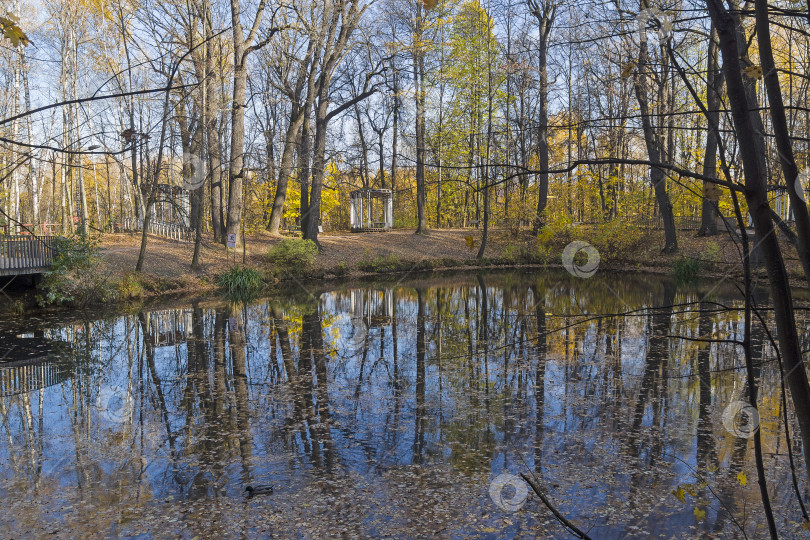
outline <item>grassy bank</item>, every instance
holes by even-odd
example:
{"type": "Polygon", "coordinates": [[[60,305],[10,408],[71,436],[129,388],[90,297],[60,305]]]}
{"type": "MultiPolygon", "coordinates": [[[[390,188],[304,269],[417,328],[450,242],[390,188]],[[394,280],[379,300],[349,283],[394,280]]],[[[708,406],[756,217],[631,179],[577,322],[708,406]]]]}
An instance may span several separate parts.
{"type": "MultiPolygon", "coordinates": [[[[660,231],[629,227],[624,223],[615,222],[599,225],[579,226],[551,224],[535,237],[528,231],[492,230],[484,259],[475,258],[480,243],[480,231],[474,229],[433,231],[424,236],[401,230],[390,233],[342,234],[324,236],[320,253],[309,241],[260,235],[250,237],[243,252],[228,252],[221,246],[206,242],[203,251],[201,272],[191,272],[189,263],[192,246],[154,237],[150,238],[145,271],[137,273],[132,270],[138,246],[137,239],[123,235],[108,235],[68,249],[53,272],[43,280],[40,290],[17,297],[5,310],[24,311],[35,306],[83,307],[104,303],[139,303],[168,296],[211,295],[226,291],[237,298],[271,293],[294,281],[344,280],[379,274],[403,275],[453,269],[464,270],[503,268],[560,268],[565,247],[576,241],[591,245],[599,257],[598,271],[610,272],[634,270],[668,274],[682,280],[716,276],[740,277],[742,269],[736,247],[727,236],[700,238],[690,231],[681,232],[679,253],[671,255],[661,253],[662,235],[660,231]]],[[[804,278],[797,261],[788,257],[789,274],[799,284],[804,278]]],[[[573,263],[579,265],[587,264],[587,256],[578,254],[573,263]]]]}

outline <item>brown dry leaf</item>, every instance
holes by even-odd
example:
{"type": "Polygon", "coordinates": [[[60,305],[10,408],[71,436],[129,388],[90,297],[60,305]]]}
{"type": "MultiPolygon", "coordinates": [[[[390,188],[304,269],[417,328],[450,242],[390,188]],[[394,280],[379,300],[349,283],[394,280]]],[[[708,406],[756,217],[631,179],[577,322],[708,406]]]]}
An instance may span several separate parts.
{"type": "Polygon", "coordinates": [[[625,63],[622,68],[621,77],[625,79],[629,77],[633,72],[635,68],[636,64],[633,61],[625,63]]]}
{"type": "Polygon", "coordinates": [[[4,17],[0,16],[0,30],[2,30],[3,36],[11,41],[13,46],[18,46],[21,44],[24,46],[28,46],[30,41],[25,33],[18,25],[18,19],[11,15],[4,17]]]}
{"type": "Polygon", "coordinates": [[[763,78],[763,72],[761,66],[755,65],[751,65],[743,70],[744,74],[748,77],[752,79],[758,80],[763,78]]]}

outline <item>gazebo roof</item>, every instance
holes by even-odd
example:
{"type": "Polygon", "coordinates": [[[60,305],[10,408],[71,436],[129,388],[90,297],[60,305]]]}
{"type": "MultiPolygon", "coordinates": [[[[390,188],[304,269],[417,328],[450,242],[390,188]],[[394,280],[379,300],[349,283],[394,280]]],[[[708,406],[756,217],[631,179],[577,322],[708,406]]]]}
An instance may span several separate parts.
{"type": "Polygon", "coordinates": [[[350,192],[350,197],[354,198],[362,196],[381,197],[386,197],[391,195],[391,190],[387,189],[364,188],[350,192]]]}

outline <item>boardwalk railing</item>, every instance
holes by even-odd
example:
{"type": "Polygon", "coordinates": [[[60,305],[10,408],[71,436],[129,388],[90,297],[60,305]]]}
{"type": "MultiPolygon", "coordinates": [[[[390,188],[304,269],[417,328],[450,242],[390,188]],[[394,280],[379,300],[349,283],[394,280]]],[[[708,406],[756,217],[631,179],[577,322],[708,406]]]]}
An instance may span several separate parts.
{"type": "Polygon", "coordinates": [[[16,235],[14,236],[0,236],[0,276],[20,275],[44,273],[48,270],[54,259],[53,236],[43,236],[37,237],[29,235],[16,235]]]}
{"type": "MultiPolygon", "coordinates": [[[[194,235],[194,231],[190,228],[182,225],[151,219],[149,225],[149,229],[147,232],[153,234],[182,242],[192,242],[194,235]]],[[[140,219],[134,219],[126,218],[123,224],[123,230],[127,232],[133,232],[142,231],[144,222],[140,219]]]]}
{"type": "Polygon", "coordinates": [[[0,363],[0,397],[4,398],[15,395],[24,394],[58,384],[68,378],[70,373],[66,368],[50,361],[50,357],[46,356],[42,359],[28,362],[10,363],[0,363]]]}

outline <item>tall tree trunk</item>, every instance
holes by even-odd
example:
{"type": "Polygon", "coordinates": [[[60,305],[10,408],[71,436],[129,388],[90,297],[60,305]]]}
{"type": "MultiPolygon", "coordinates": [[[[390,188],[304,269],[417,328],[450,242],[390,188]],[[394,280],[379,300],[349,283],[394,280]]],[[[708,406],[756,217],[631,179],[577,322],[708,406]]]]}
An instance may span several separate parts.
{"type": "Polygon", "coordinates": [[[416,150],[417,228],[416,234],[423,234],[427,232],[427,218],[425,208],[426,195],[425,172],[425,116],[426,112],[425,107],[426,100],[425,77],[424,46],[422,42],[424,38],[424,20],[421,1],[415,1],[416,9],[416,31],[414,37],[413,63],[415,102],[416,111],[415,126],[416,150]]]}
{"type": "MultiPolygon", "coordinates": [[[[310,132],[312,125],[311,116],[317,94],[316,86],[317,82],[317,70],[320,64],[321,51],[324,41],[323,36],[318,36],[315,56],[312,61],[307,82],[307,92],[304,107],[301,133],[298,151],[298,178],[300,186],[300,199],[299,218],[302,236],[306,235],[309,213],[309,192],[311,169],[311,137],[310,132]]],[[[314,35],[310,37],[311,41],[315,39],[314,35]]]]}
{"type": "MultiPolygon", "coordinates": [[[[204,167],[202,160],[196,159],[188,163],[184,163],[184,177],[188,179],[186,183],[191,186],[190,198],[189,225],[194,232],[194,247],[191,264],[191,270],[196,271],[201,270],[199,259],[201,249],[204,206],[204,171],[194,169],[198,167],[204,167]],[[199,185],[193,179],[202,177],[203,181],[199,185]]],[[[204,126],[198,123],[194,132],[189,138],[188,149],[183,152],[196,157],[203,147],[204,133],[204,126]]],[[[181,126],[185,124],[184,120],[181,126]]]]}
{"type": "Polygon", "coordinates": [[[788,384],[799,424],[807,473],[810,477],[810,387],[804,368],[802,355],[797,332],[791,292],[781,250],[774,232],[768,203],[764,162],[765,154],[756,137],[756,121],[751,114],[759,115],[756,102],[752,102],[743,77],[741,61],[746,59],[746,45],[741,27],[719,0],[707,0],[708,8],[718,34],[728,97],[741,157],[745,179],[745,195],[756,233],[756,238],[764,259],[770,286],[780,350],[783,360],[783,376],[788,384]]]}
{"type": "MultiPolygon", "coordinates": [[[[398,74],[396,70],[394,70],[393,79],[393,92],[394,96],[392,128],[393,129],[392,138],[392,150],[391,173],[391,184],[392,196],[396,198],[396,173],[398,150],[399,115],[399,99],[398,74]]],[[[392,58],[392,65],[394,61],[392,58]]]]}
{"type": "Polygon", "coordinates": [[[77,177],[78,175],[79,192],[81,208],[81,234],[86,235],[88,232],[88,226],[89,222],[88,217],[87,198],[83,171],[82,156],[80,153],[76,158],[78,162],[77,177]]]}
{"type": "Polygon", "coordinates": [[[541,40],[538,46],[538,53],[539,61],[538,72],[540,93],[539,100],[538,127],[538,156],[540,172],[537,177],[538,185],[538,198],[534,231],[540,230],[544,223],[544,215],[547,205],[548,198],[549,162],[548,131],[548,86],[547,63],[547,40],[541,40]]]}
{"type": "Polygon", "coordinates": [[[773,130],[781,166],[787,185],[788,194],[795,221],[798,240],[796,248],[809,286],[810,284],[810,215],[803,197],[803,187],[797,180],[799,173],[795,158],[782,96],[778,74],[773,55],[771,40],[767,1],[755,0],[756,24],[760,59],[768,98],[773,130]]]}
{"type": "Polygon", "coordinates": [[[320,218],[321,194],[326,162],[325,151],[328,123],[327,113],[328,99],[319,100],[316,110],[316,127],[313,148],[312,182],[310,194],[310,202],[305,229],[302,223],[303,237],[313,241],[320,247],[318,240],[320,218]]]}
{"type": "Polygon", "coordinates": [[[222,201],[223,193],[222,179],[224,175],[222,169],[222,152],[218,129],[217,84],[214,49],[210,24],[206,21],[205,72],[206,99],[203,109],[203,116],[206,132],[207,152],[209,165],[211,209],[211,222],[215,243],[221,243],[225,242],[222,201]]]}
{"type": "MultiPolygon", "coordinates": [[[[487,244],[489,228],[490,206],[490,170],[492,138],[493,91],[493,70],[490,46],[490,40],[491,34],[487,33],[486,53],[487,61],[487,116],[486,149],[485,148],[486,159],[484,179],[484,198],[483,229],[481,243],[477,256],[479,260],[483,259],[487,244]]],[[[478,280],[481,281],[480,275],[478,280]]]]}
{"type": "MultiPolygon", "coordinates": [[[[31,199],[32,221],[36,226],[40,221],[40,194],[39,175],[35,172],[31,163],[29,163],[28,181],[31,199]]],[[[20,67],[23,86],[25,110],[29,112],[32,108],[31,105],[29,79],[28,74],[28,67],[25,54],[25,48],[20,46],[20,67]]],[[[29,144],[33,144],[33,133],[32,118],[30,114],[26,119],[27,139],[29,144]]],[[[45,234],[44,229],[41,233],[45,234]]]]}
{"type": "MultiPolygon", "coordinates": [[[[637,71],[635,78],[635,92],[639,106],[644,137],[649,159],[652,163],[662,163],[666,158],[666,153],[661,133],[656,131],[652,124],[648,102],[649,90],[649,78],[647,74],[649,64],[647,40],[641,40],[637,71]]],[[[663,220],[665,235],[664,253],[674,253],[678,250],[677,233],[675,227],[673,209],[666,187],[666,175],[663,169],[656,167],[651,167],[650,174],[650,180],[653,187],[656,201],[663,220]]],[[[647,0],[641,0],[641,9],[647,9],[649,5],[647,0]]]]}
{"type": "Polygon", "coordinates": [[[537,19],[539,24],[538,49],[538,68],[539,104],[537,134],[538,132],[538,155],[540,172],[537,176],[538,188],[538,197],[535,221],[533,229],[535,233],[542,227],[548,198],[549,160],[548,135],[548,88],[547,53],[550,33],[554,22],[556,11],[556,5],[547,0],[541,0],[538,4],[537,0],[528,0],[530,10],[537,19]]]}
{"type": "Polygon", "coordinates": [[[293,173],[293,161],[295,150],[301,144],[302,136],[302,129],[305,119],[308,119],[308,110],[305,105],[301,103],[301,95],[305,88],[308,92],[304,99],[312,95],[312,89],[314,85],[314,71],[315,66],[312,61],[318,41],[309,39],[306,53],[299,66],[293,86],[285,85],[285,93],[291,104],[290,117],[285,136],[275,195],[267,229],[272,234],[278,234],[290,179],[293,173]]]}
{"type": "Polygon", "coordinates": [[[246,64],[247,55],[245,48],[244,32],[240,19],[241,15],[239,0],[231,0],[233,47],[233,88],[231,114],[230,164],[228,176],[228,197],[226,227],[226,236],[235,236],[237,245],[241,245],[240,231],[243,201],[244,161],[245,117],[247,73],[246,64]]]}
{"type": "MultiPolygon", "coordinates": [[[[247,62],[248,54],[255,49],[253,42],[257,34],[267,0],[260,0],[255,19],[246,39],[241,22],[242,13],[239,0],[230,0],[233,37],[233,94],[231,116],[231,136],[227,220],[226,231],[227,235],[235,235],[237,244],[241,244],[240,232],[243,218],[243,186],[245,173],[244,166],[245,110],[246,106],[247,62]]],[[[271,35],[276,31],[272,30],[271,35]]]]}
{"type": "MultiPolygon", "coordinates": [[[[444,72],[446,59],[444,47],[441,47],[439,75],[439,94],[438,98],[439,102],[437,144],[436,156],[438,177],[436,195],[436,228],[441,228],[442,194],[442,167],[443,151],[444,101],[445,87],[444,72]]],[[[442,24],[439,38],[441,43],[445,43],[444,30],[444,25],[442,24]]]]}
{"type": "Polygon", "coordinates": [[[311,146],[311,137],[310,135],[311,123],[310,113],[311,115],[312,102],[308,101],[304,105],[305,110],[300,143],[298,153],[298,178],[300,185],[300,206],[299,215],[300,225],[302,233],[307,230],[307,224],[309,213],[309,182],[311,170],[310,168],[311,158],[310,152],[311,146]]]}
{"type": "Polygon", "coordinates": [[[284,147],[280,163],[276,190],[267,230],[274,235],[278,235],[290,178],[292,171],[292,166],[295,148],[300,142],[301,134],[301,130],[304,120],[304,107],[297,104],[293,104],[293,109],[290,116],[290,120],[286,132],[284,142],[284,147]]]}
{"type": "Polygon", "coordinates": [[[359,106],[355,104],[354,108],[355,118],[357,125],[357,132],[361,148],[361,179],[363,187],[367,188],[371,187],[370,182],[370,178],[368,154],[368,143],[367,143],[360,114],[359,106]]]}
{"type": "Polygon", "coordinates": [[[69,188],[67,183],[66,172],[66,166],[63,162],[60,166],[60,171],[61,219],[61,231],[63,235],[68,235],[72,230],[72,222],[70,218],[70,209],[68,203],[68,192],[69,188]]]}
{"type": "MultiPolygon", "coordinates": [[[[356,0],[336,0],[332,2],[325,2],[324,24],[317,48],[324,51],[318,54],[320,61],[313,61],[313,71],[315,66],[320,68],[314,94],[308,94],[317,97],[315,109],[315,137],[313,151],[312,187],[310,191],[307,211],[302,213],[302,229],[303,237],[312,241],[320,247],[318,240],[320,220],[321,193],[325,171],[326,160],[325,151],[328,124],[333,117],[373,93],[364,88],[364,92],[329,112],[331,83],[335,70],[345,55],[350,37],[356,28],[365,8],[361,9],[356,0]]],[[[302,181],[302,209],[306,201],[307,194],[302,181]]]]}
{"type": "MultiPolygon", "coordinates": [[[[708,126],[702,175],[712,178],[716,178],[718,141],[717,134],[711,126],[719,126],[720,88],[721,79],[719,76],[717,38],[715,29],[712,25],[708,50],[706,91],[707,95],[708,126]]],[[[719,214],[718,204],[720,191],[716,184],[703,180],[702,196],[701,226],[699,230],[698,236],[711,236],[717,234],[717,218],[719,214]]]]}

